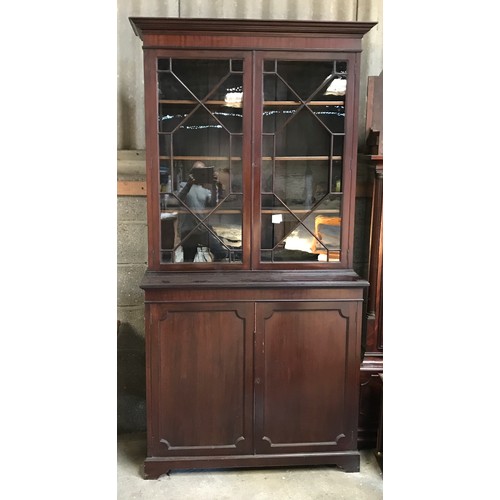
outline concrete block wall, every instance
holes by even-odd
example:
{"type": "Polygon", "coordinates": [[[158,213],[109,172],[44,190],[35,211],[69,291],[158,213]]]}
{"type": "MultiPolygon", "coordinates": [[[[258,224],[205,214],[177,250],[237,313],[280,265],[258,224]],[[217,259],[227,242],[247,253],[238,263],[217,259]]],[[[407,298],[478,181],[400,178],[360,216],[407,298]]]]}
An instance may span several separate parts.
{"type": "MultiPolygon", "coordinates": [[[[146,430],[145,400],[145,357],[144,334],[144,294],[139,286],[147,266],[147,235],[146,196],[117,196],[117,312],[118,326],[117,349],[117,427],[118,432],[134,432],[146,430]]],[[[122,151],[118,156],[118,181],[145,181],[144,152],[122,151]]]]}
{"type": "Polygon", "coordinates": [[[139,285],[147,265],[147,233],[146,210],[146,198],[133,196],[119,196],[117,208],[118,268],[118,319],[123,323],[130,323],[139,333],[143,333],[144,329],[143,325],[144,297],[139,285]]]}
{"type": "MultiPolygon", "coordinates": [[[[130,324],[139,335],[144,335],[143,317],[144,307],[144,295],[139,285],[147,266],[147,226],[146,199],[145,195],[137,196],[119,196],[117,200],[117,243],[118,287],[117,295],[118,299],[118,319],[123,324],[130,324]]],[[[121,151],[118,157],[118,181],[145,181],[145,158],[144,151],[121,151]]]]}

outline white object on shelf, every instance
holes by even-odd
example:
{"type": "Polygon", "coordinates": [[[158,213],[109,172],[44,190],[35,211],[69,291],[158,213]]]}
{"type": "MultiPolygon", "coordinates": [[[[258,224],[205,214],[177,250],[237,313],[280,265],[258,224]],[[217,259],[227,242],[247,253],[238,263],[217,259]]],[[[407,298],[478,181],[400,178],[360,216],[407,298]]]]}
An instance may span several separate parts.
{"type": "Polygon", "coordinates": [[[324,95],[331,95],[340,96],[345,95],[346,91],[347,84],[347,80],[338,78],[335,78],[330,84],[327,89],[324,95]]]}

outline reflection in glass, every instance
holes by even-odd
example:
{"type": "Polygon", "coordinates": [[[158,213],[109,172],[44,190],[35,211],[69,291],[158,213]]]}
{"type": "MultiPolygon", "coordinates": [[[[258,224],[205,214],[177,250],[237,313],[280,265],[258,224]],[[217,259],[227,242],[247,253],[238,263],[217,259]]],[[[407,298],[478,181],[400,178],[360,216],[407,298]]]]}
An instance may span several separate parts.
{"type": "Polygon", "coordinates": [[[224,104],[207,104],[208,109],[214,118],[219,121],[220,125],[227,131],[234,133],[242,133],[242,127],[243,123],[242,116],[242,109],[240,108],[228,107],[224,104]]]}
{"type": "Polygon", "coordinates": [[[321,214],[314,217],[314,236],[312,250],[320,255],[325,256],[322,260],[339,260],[340,252],[340,237],[341,217],[330,216],[321,214]]]}
{"type": "Polygon", "coordinates": [[[314,111],[315,116],[321,120],[324,125],[330,132],[339,134],[344,132],[345,106],[343,105],[327,105],[323,106],[315,106],[314,111]]]}
{"type": "Polygon", "coordinates": [[[261,240],[263,252],[262,257],[267,256],[265,260],[276,260],[273,256],[280,256],[278,260],[283,260],[285,256],[291,261],[339,261],[340,251],[341,194],[321,193],[312,208],[302,207],[291,207],[281,201],[277,196],[267,195],[262,195],[262,215],[261,240]],[[336,226],[330,228],[325,226],[336,226]]]}
{"type": "Polygon", "coordinates": [[[208,166],[199,160],[192,163],[185,161],[175,161],[172,175],[178,179],[171,184],[169,173],[163,174],[162,181],[166,180],[167,184],[162,184],[161,202],[162,208],[162,257],[165,262],[200,262],[200,248],[203,248],[204,262],[241,262],[242,224],[241,162],[235,162],[233,170],[228,166],[233,164],[228,160],[217,160],[215,165],[208,166]]]}
{"type": "Polygon", "coordinates": [[[159,131],[168,133],[172,132],[180,126],[193,111],[196,105],[192,104],[179,103],[181,104],[171,103],[165,104],[160,102],[159,109],[159,131]]]}

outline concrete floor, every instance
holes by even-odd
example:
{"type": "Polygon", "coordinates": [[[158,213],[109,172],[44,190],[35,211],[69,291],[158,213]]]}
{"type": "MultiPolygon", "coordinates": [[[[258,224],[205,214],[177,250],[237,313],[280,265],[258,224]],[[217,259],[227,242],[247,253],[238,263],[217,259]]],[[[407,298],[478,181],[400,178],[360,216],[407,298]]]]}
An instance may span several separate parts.
{"type": "Polygon", "coordinates": [[[221,470],[185,471],[173,471],[169,476],[165,475],[156,480],[144,480],[141,474],[146,451],[145,433],[118,435],[117,492],[117,500],[146,499],[191,500],[285,500],[313,500],[317,499],[354,500],[381,500],[383,496],[383,486],[382,473],[371,450],[361,450],[361,465],[359,473],[346,473],[334,467],[317,467],[221,470]]]}

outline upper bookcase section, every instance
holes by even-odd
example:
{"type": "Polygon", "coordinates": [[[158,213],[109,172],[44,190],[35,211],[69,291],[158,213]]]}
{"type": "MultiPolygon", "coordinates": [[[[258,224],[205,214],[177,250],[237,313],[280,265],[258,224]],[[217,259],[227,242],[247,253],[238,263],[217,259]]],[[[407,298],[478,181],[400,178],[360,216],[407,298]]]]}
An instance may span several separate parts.
{"type": "Polygon", "coordinates": [[[221,46],[244,49],[295,49],[299,47],[303,50],[326,50],[330,49],[357,52],[361,50],[361,38],[378,23],[372,22],[303,21],[295,20],[274,20],[182,18],[132,17],[129,18],[135,33],[142,39],[144,48],[157,48],[176,44],[179,48],[221,46]]]}
{"type": "Polygon", "coordinates": [[[144,54],[149,270],[164,271],[212,269],[230,270],[260,270],[353,269],[356,174],[357,116],[359,107],[360,57],[362,37],[377,23],[263,20],[153,18],[130,18],[132,27],[143,42],[144,54]]]}

